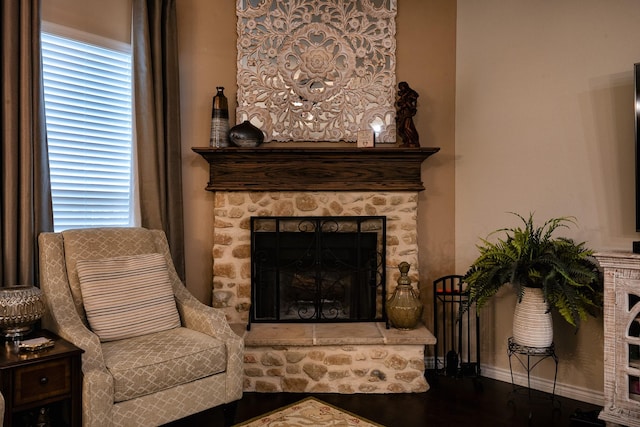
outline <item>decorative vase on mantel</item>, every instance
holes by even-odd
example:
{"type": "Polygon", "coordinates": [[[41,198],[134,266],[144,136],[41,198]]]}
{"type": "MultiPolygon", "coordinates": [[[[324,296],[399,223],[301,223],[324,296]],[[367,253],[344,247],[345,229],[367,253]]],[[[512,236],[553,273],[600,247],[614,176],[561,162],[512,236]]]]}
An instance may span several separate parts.
{"type": "Polygon", "coordinates": [[[232,143],[238,147],[251,148],[259,146],[264,140],[264,136],[263,132],[249,121],[247,120],[232,127],[229,132],[229,138],[232,143]]]}
{"type": "Polygon", "coordinates": [[[397,281],[397,286],[390,299],[387,301],[386,308],[388,318],[391,325],[398,329],[405,330],[414,329],[420,320],[423,309],[423,305],[420,301],[412,286],[408,273],[410,266],[408,262],[403,262],[398,265],[401,274],[397,281]]]}
{"type": "Polygon", "coordinates": [[[228,102],[226,97],[224,94],[224,87],[216,87],[217,93],[213,98],[212,107],[211,126],[210,143],[210,147],[217,148],[229,147],[229,121],[228,102]]]}

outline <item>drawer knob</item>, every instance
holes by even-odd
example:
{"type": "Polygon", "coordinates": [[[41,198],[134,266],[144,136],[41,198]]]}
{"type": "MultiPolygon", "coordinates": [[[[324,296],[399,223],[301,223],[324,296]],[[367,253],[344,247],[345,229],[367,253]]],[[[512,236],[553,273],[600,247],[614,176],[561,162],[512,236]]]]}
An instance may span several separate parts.
{"type": "Polygon", "coordinates": [[[46,377],[41,377],[39,381],[41,385],[46,385],[48,382],[50,380],[46,377]]]}

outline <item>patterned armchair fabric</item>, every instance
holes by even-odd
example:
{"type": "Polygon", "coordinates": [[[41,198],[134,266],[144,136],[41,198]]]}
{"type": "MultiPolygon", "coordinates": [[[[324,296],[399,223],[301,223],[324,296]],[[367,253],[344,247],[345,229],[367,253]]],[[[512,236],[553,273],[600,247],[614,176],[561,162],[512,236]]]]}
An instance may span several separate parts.
{"type": "Polygon", "coordinates": [[[39,237],[41,287],[48,306],[42,325],[86,351],[82,357],[83,385],[83,426],[157,426],[223,404],[234,402],[242,397],[242,374],[243,340],[233,333],[221,311],[203,304],[190,294],[181,282],[174,269],[165,235],[162,231],[139,228],[103,228],[97,229],[70,230],[59,233],[42,233],[39,237]],[[79,259],[102,259],[159,252],[165,257],[181,322],[181,327],[132,338],[102,343],[90,329],[85,315],[76,264],[79,259]]]}

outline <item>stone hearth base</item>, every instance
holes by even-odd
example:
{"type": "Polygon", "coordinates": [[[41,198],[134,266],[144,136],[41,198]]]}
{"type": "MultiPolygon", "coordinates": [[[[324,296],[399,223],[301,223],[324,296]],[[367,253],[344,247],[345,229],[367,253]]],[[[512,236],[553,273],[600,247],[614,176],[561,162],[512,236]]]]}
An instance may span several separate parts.
{"type": "Polygon", "coordinates": [[[437,339],[423,324],[410,331],[386,329],[384,323],[281,324],[253,323],[250,331],[245,331],[245,325],[233,324],[233,329],[245,340],[244,367],[244,392],[301,392],[350,394],[355,393],[414,393],[427,391],[429,387],[424,375],[425,371],[424,352],[425,345],[434,345],[437,339]]]}

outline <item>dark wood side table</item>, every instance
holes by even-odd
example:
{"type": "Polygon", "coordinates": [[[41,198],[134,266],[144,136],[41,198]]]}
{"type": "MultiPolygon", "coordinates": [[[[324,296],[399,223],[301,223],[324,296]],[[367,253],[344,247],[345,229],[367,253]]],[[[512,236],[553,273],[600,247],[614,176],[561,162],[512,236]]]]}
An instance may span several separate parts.
{"type": "Polygon", "coordinates": [[[5,400],[4,426],[41,425],[57,425],[81,426],[82,420],[81,395],[82,384],[81,357],[83,350],[46,330],[37,330],[25,337],[27,339],[45,336],[53,340],[55,346],[35,352],[20,351],[17,342],[4,341],[0,351],[0,390],[5,400]]]}

